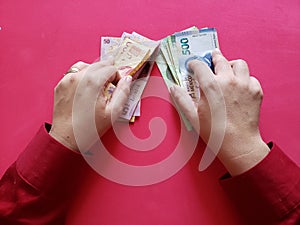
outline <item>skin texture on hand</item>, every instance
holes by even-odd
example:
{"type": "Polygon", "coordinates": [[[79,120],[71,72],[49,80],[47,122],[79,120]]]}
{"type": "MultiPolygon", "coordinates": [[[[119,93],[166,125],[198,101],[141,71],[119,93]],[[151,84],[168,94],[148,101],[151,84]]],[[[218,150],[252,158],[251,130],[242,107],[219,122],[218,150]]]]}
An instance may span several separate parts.
{"type": "MultiPolygon", "coordinates": [[[[76,68],[80,71],[73,73],[67,73],[55,87],[54,100],[54,109],[52,123],[52,127],[49,133],[52,137],[67,147],[73,150],[78,150],[73,129],[73,107],[75,94],[83,101],[89,101],[92,93],[99,93],[95,105],[95,122],[99,136],[102,136],[110,127],[116,116],[121,113],[122,108],[128,97],[130,91],[131,77],[124,77],[120,79],[116,67],[112,66],[112,61],[108,60],[94,63],[90,65],[82,62],[78,62],[71,67],[76,68]],[[117,86],[113,93],[112,97],[109,100],[104,94],[104,89],[109,82],[116,82],[117,86]],[[114,116],[112,119],[112,111],[114,116]],[[80,84],[81,88],[78,88],[80,84]]],[[[85,118],[76,118],[77,127],[85,128],[85,118]]]]}
{"type": "Polygon", "coordinates": [[[195,78],[199,83],[201,94],[201,99],[197,102],[193,102],[191,98],[184,89],[178,86],[171,87],[171,94],[189,120],[193,125],[195,130],[198,131],[202,139],[207,143],[211,129],[212,112],[217,113],[221,111],[222,103],[225,102],[226,122],[224,139],[220,150],[218,156],[231,175],[238,175],[250,169],[263,159],[269,153],[269,148],[263,141],[260,135],[258,124],[259,120],[260,108],[263,95],[262,89],[258,80],[250,75],[246,61],[238,60],[229,61],[224,57],[220,51],[216,49],[212,55],[215,68],[214,74],[207,65],[201,61],[195,60],[189,63],[190,69],[194,72],[195,78]]]}

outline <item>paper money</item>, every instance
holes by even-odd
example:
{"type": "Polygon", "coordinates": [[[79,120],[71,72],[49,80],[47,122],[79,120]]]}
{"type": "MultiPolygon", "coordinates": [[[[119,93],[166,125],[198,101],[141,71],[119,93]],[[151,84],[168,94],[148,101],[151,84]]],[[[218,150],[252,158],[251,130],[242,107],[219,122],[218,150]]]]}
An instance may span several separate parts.
{"type": "MultiPolygon", "coordinates": [[[[199,85],[195,79],[193,73],[188,66],[189,61],[194,60],[200,60],[207,63],[213,69],[212,57],[211,53],[215,48],[219,48],[216,29],[212,28],[204,28],[200,29],[194,26],[185,30],[173,34],[159,41],[154,41],[135,32],[131,33],[124,32],[121,37],[101,37],[101,59],[105,59],[112,55],[115,59],[115,63],[121,76],[129,75],[133,76],[133,81],[129,97],[123,108],[120,118],[124,120],[134,122],[136,117],[141,115],[140,110],[141,104],[140,100],[144,89],[151,73],[154,62],[156,62],[168,89],[174,85],[178,85],[184,87],[193,100],[197,101],[200,97],[199,85]]],[[[191,125],[175,103],[175,107],[179,110],[179,114],[188,130],[192,129],[191,125]]],[[[108,92],[113,92],[113,89],[110,85],[107,89],[108,92]]]]}
{"type": "Polygon", "coordinates": [[[177,33],[175,34],[175,38],[176,42],[180,47],[179,55],[194,55],[203,56],[208,52],[210,52],[215,49],[219,47],[216,29],[214,28],[203,28],[205,29],[201,29],[198,31],[189,31],[177,33]]]}
{"type": "MultiPolygon", "coordinates": [[[[178,51],[175,40],[174,35],[172,35],[162,39],[160,48],[162,53],[164,57],[164,59],[168,66],[174,81],[175,81],[177,85],[180,85],[180,75],[179,68],[178,55],[178,51]]],[[[187,31],[198,31],[198,28],[194,26],[189,28],[188,28],[183,31],[179,32],[179,33],[187,31]]]]}
{"type": "MultiPolygon", "coordinates": [[[[164,61],[163,55],[162,52],[159,52],[158,57],[157,55],[156,62],[158,67],[161,73],[166,85],[168,89],[169,91],[171,86],[177,85],[177,84],[174,79],[168,66],[164,61]]],[[[190,131],[193,129],[192,126],[178,106],[175,101],[173,101],[176,108],[182,120],[185,125],[187,130],[190,131]]]]}
{"type": "Polygon", "coordinates": [[[122,118],[126,120],[129,120],[132,116],[136,110],[139,110],[140,105],[138,105],[142,95],[143,91],[146,86],[148,80],[154,64],[157,53],[155,51],[159,45],[160,43],[156,41],[153,41],[139,34],[134,32],[129,38],[139,43],[140,44],[149,48],[149,57],[139,70],[133,75],[134,80],[132,84],[130,94],[128,99],[124,106],[123,110],[120,116],[120,118],[122,118]]]}
{"type": "Polygon", "coordinates": [[[101,37],[101,46],[100,59],[103,60],[107,59],[110,56],[114,56],[116,53],[117,49],[118,49],[120,44],[121,38],[115,37],[101,37]]]}
{"type": "Polygon", "coordinates": [[[188,65],[189,61],[194,60],[200,60],[208,64],[212,69],[213,66],[211,54],[212,50],[219,47],[218,42],[216,28],[204,28],[206,29],[201,29],[197,32],[193,31],[189,31],[175,34],[175,38],[176,42],[179,46],[180,50],[179,51],[179,66],[181,78],[181,86],[183,86],[194,100],[199,100],[200,96],[199,84],[197,82],[194,77],[194,74],[189,70],[188,65]]]}
{"type": "Polygon", "coordinates": [[[163,56],[163,58],[168,66],[169,69],[171,73],[173,79],[175,83],[179,85],[180,84],[179,81],[178,77],[176,76],[175,67],[171,60],[171,58],[168,50],[167,41],[166,39],[163,39],[161,43],[161,49],[160,49],[163,56]]]}
{"type": "MultiPolygon", "coordinates": [[[[163,39],[161,45],[159,54],[158,54],[156,62],[168,89],[174,85],[178,85],[184,87],[192,98],[193,100],[197,101],[200,97],[199,85],[194,78],[193,74],[188,67],[188,62],[194,59],[204,61],[213,69],[211,54],[212,50],[219,47],[218,42],[216,29],[212,28],[204,28],[200,29],[194,26],[187,29],[173,34],[163,39]]],[[[187,129],[191,130],[191,125],[177,106],[177,108],[179,113],[187,129]]]]}
{"type": "Polygon", "coordinates": [[[120,118],[127,119],[125,120],[130,120],[130,119],[134,113],[139,102],[150,75],[153,66],[153,62],[146,62],[146,64],[142,67],[140,72],[139,73],[139,77],[133,81],[131,88],[129,97],[123,108],[123,110],[120,116],[120,118]]]}
{"type": "Polygon", "coordinates": [[[129,38],[125,38],[125,39],[120,46],[117,55],[115,56],[115,60],[114,64],[118,69],[119,74],[123,77],[129,75],[133,75],[137,72],[150,56],[150,48],[149,48],[131,40],[129,38]]]}
{"type": "Polygon", "coordinates": [[[140,109],[141,105],[140,100],[144,89],[146,85],[154,63],[156,54],[155,51],[161,42],[157,41],[153,41],[135,32],[132,33],[132,34],[124,32],[120,38],[112,37],[101,37],[101,59],[105,59],[112,55],[114,58],[114,64],[118,69],[119,74],[123,77],[123,76],[130,75],[133,77],[133,82],[131,86],[130,94],[128,99],[124,106],[120,119],[124,119],[131,122],[134,122],[136,116],[140,116],[140,109]]]}
{"type": "MultiPolygon", "coordinates": [[[[101,37],[101,51],[100,56],[101,60],[104,60],[111,56],[115,57],[122,41],[124,41],[125,38],[132,38],[132,35],[128,33],[124,32],[121,37],[101,37]]],[[[139,102],[133,115],[130,121],[130,122],[134,122],[135,120],[135,116],[140,116],[140,109],[141,105],[140,102],[139,102]]],[[[138,34],[134,32],[133,34],[139,35],[138,34]]],[[[148,39],[146,40],[151,40],[149,39],[148,39]]]]}

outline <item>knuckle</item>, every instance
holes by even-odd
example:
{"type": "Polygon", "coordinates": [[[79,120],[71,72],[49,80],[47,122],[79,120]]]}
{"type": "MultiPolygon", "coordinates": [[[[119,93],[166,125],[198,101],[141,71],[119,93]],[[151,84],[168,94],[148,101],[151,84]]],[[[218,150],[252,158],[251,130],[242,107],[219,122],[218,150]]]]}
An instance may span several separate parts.
{"type": "Polygon", "coordinates": [[[213,62],[216,63],[220,62],[224,60],[224,57],[223,56],[218,54],[219,55],[215,55],[213,58],[213,62]]]}
{"type": "Polygon", "coordinates": [[[71,84],[75,83],[77,80],[77,76],[69,76],[68,79],[68,83],[71,84]]]}
{"type": "Polygon", "coordinates": [[[228,78],[228,82],[229,86],[234,87],[238,86],[239,84],[238,80],[233,76],[228,78]]]}
{"type": "Polygon", "coordinates": [[[81,61],[79,61],[77,62],[70,67],[75,67],[79,66],[84,62],[81,61]]]}
{"type": "Polygon", "coordinates": [[[246,61],[242,59],[238,59],[236,63],[237,63],[237,65],[241,70],[245,72],[249,70],[248,67],[248,65],[246,61]]]}
{"type": "Polygon", "coordinates": [[[63,79],[61,80],[57,83],[57,84],[54,89],[56,92],[60,90],[65,88],[67,85],[66,86],[66,81],[67,80],[63,79]]]}
{"type": "Polygon", "coordinates": [[[255,77],[250,77],[251,81],[249,85],[249,90],[250,88],[252,95],[253,93],[254,98],[258,99],[262,99],[263,97],[263,91],[259,82],[255,77]]]}
{"type": "Polygon", "coordinates": [[[75,65],[74,63],[72,67],[75,67],[81,70],[82,69],[88,65],[90,65],[82,61],[79,61],[75,63],[75,65]]]}
{"type": "Polygon", "coordinates": [[[251,94],[253,99],[256,100],[261,101],[263,98],[263,93],[259,90],[252,90],[251,94]]]}
{"type": "Polygon", "coordinates": [[[253,91],[253,95],[256,97],[254,98],[261,99],[263,98],[263,93],[261,89],[262,88],[255,88],[253,91]]]}
{"type": "Polygon", "coordinates": [[[245,66],[248,67],[248,65],[246,61],[242,59],[237,59],[236,61],[236,65],[237,64],[241,66],[245,66]]]}

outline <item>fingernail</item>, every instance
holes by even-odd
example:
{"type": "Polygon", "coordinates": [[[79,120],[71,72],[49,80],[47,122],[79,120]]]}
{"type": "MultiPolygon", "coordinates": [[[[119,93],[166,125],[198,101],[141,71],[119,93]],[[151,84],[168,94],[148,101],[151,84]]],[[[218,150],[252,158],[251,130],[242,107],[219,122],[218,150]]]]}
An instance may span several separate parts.
{"type": "Polygon", "coordinates": [[[132,76],[126,76],[125,79],[126,82],[131,82],[132,80],[132,76]]]}

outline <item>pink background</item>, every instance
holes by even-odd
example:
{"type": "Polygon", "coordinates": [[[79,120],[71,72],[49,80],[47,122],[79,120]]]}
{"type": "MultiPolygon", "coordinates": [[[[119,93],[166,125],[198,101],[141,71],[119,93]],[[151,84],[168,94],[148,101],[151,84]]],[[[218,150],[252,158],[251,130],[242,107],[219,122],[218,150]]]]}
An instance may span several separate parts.
{"type": "MultiPolygon", "coordinates": [[[[261,82],[265,93],[261,116],[261,132],[266,141],[273,140],[292,158],[299,164],[300,155],[296,147],[299,140],[300,116],[299,91],[300,81],[299,71],[300,63],[300,33],[299,20],[300,4],[299,0],[283,1],[277,0],[233,1],[201,1],[187,0],[183,1],[157,0],[102,1],[88,0],[49,1],[9,0],[0,2],[0,62],[1,140],[0,175],[14,161],[44,121],[51,121],[53,98],[53,88],[72,64],[79,60],[93,62],[99,55],[99,39],[103,35],[120,36],[123,31],[131,32],[135,31],[156,40],[160,39],[172,33],[194,25],[201,27],[208,26],[217,28],[221,50],[230,59],[242,58],[248,61],[251,71],[261,82]]],[[[128,224],[150,225],[155,224],[192,225],[241,224],[238,214],[218,183],[218,178],[226,171],[217,160],[204,172],[198,173],[197,169],[204,147],[200,142],[199,147],[187,165],[174,176],[161,183],[144,187],[135,187],[123,186],[109,181],[88,168],[79,193],[75,198],[68,216],[67,224],[107,224],[111,225],[128,224]]],[[[148,122],[154,115],[164,118],[168,128],[166,139],[153,153],[133,153],[117,144],[114,154],[122,160],[137,164],[147,164],[160,161],[170,154],[179,131],[178,115],[169,103],[155,98],[146,98],[142,105],[142,116],[132,127],[133,132],[140,138],[145,138],[149,135],[148,122]]],[[[107,145],[116,138],[107,134],[103,139],[107,145]]],[[[153,72],[153,76],[160,76],[156,67],[153,72]]],[[[166,87],[157,87],[158,92],[166,87]]]]}

